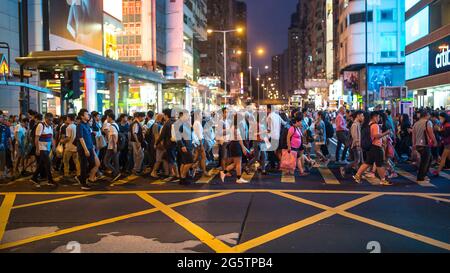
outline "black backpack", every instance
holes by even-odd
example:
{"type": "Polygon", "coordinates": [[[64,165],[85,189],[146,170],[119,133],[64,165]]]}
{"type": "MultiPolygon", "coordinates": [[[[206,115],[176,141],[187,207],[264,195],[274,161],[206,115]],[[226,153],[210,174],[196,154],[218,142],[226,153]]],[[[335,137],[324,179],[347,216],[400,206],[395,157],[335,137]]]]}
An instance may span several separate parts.
{"type": "Polygon", "coordinates": [[[361,147],[363,150],[364,151],[369,151],[372,144],[371,134],[370,131],[371,125],[360,128],[362,129],[361,130],[361,147]]]}
{"type": "Polygon", "coordinates": [[[118,151],[120,151],[124,150],[127,146],[127,138],[125,133],[121,132],[120,131],[119,126],[118,128],[117,124],[112,124],[117,131],[118,133],[118,151]]]}
{"type": "Polygon", "coordinates": [[[333,137],[335,132],[332,124],[327,119],[325,122],[326,136],[326,138],[329,139],[333,137]]]}
{"type": "Polygon", "coordinates": [[[281,125],[280,138],[279,149],[287,149],[287,138],[288,132],[290,128],[290,125],[288,124],[284,125],[281,125]]]}

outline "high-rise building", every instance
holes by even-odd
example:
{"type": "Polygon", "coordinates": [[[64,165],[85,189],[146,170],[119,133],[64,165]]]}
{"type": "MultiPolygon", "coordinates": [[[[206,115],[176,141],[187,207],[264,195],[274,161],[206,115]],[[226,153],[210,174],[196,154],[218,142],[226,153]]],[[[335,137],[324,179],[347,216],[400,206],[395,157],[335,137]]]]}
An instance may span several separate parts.
{"type": "MultiPolygon", "coordinates": [[[[234,32],[226,34],[227,44],[227,81],[229,93],[235,96],[241,95],[245,88],[244,83],[247,83],[248,78],[246,61],[247,57],[247,38],[245,33],[238,33],[234,32]]],[[[235,0],[207,0],[208,11],[207,15],[208,19],[208,28],[214,30],[228,30],[240,28],[246,29],[247,21],[247,7],[244,2],[235,0]]],[[[200,47],[201,53],[200,68],[202,76],[220,76],[223,82],[224,76],[224,39],[222,33],[211,33],[208,37],[207,41],[201,43],[200,47]]]]}
{"type": "Polygon", "coordinates": [[[156,0],[128,0],[123,2],[123,20],[124,30],[122,34],[118,36],[118,43],[119,59],[122,61],[131,63],[149,70],[156,70],[157,66],[157,53],[156,36],[157,32],[156,27],[156,15],[157,9],[156,0]]]}
{"type": "Polygon", "coordinates": [[[188,0],[184,1],[178,0],[173,1],[167,1],[167,39],[166,44],[167,48],[166,57],[166,76],[170,79],[183,79],[194,80],[194,65],[194,40],[202,41],[207,39],[206,24],[206,0],[188,0]]]}
{"type": "Polygon", "coordinates": [[[301,42],[300,31],[299,18],[299,14],[300,13],[296,12],[291,15],[291,21],[290,26],[288,30],[288,52],[290,61],[288,65],[289,69],[288,73],[289,75],[289,85],[287,91],[288,95],[293,94],[294,91],[300,89],[299,68],[300,60],[299,49],[301,42]]]}
{"type": "Polygon", "coordinates": [[[406,7],[406,84],[409,90],[413,93],[415,107],[430,107],[434,109],[443,107],[448,110],[450,109],[450,0],[424,1],[426,0],[406,0],[406,7]]]}
{"type": "Polygon", "coordinates": [[[404,67],[405,27],[404,19],[405,1],[399,0],[367,1],[367,17],[366,19],[365,0],[350,1],[346,0],[339,0],[339,55],[340,71],[343,75],[343,92],[344,100],[352,104],[353,108],[360,108],[367,99],[369,107],[380,104],[384,104],[384,100],[381,96],[381,90],[387,86],[403,86],[405,77],[404,67]],[[366,55],[368,70],[368,86],[366,89],[366,55]],[[368,42],[366,51],[366,33],[368,42]],[[367,34],[365,28],[367,20],[367,34]]]}

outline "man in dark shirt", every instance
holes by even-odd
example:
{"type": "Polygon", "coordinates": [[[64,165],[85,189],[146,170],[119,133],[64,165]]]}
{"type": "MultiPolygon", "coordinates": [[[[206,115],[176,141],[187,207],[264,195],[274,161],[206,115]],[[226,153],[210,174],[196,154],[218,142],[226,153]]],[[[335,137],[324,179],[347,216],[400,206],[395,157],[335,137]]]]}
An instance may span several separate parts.
{"type": "Polygon", "coordinates": [[[96,155],[93,142],[91,136],[91,129],[89,125],[90,116],[87,109],[81,109],[78,115],[81,121],[76,130],[77,134],[77,147],[80,163],[81,173],[80,178],[78,181],[81,185],[82,190],[89,190],[90,187],[87,182],[91,183],[95,181],[95,177],[100,164],[99,160],[96,155]]]}
{"type": "Polygon", "coordinates": [[[178,168],[176,162],[176,156],[177,158],[176,149],[176,143],[172,139],[172,129],[174,121],[172,118],[172,109],[163,109],[164,119],[164,124],[161,130],[160,136],[155,144],[156,146],[160,143],[162,143],[166,151],[165,158],[167,160],[169,167],[169,173],[170,171],[169,177],[164,181],[173,181],[178,175],[178,168]]]}

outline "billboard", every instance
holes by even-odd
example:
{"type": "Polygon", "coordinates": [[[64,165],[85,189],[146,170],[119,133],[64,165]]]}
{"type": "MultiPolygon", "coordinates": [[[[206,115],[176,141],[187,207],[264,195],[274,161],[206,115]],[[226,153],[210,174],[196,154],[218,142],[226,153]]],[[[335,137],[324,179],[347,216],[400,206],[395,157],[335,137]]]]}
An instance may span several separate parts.
{"type": "Polygon", "coordinates": [[[403,86],[405,82],[405,69],[403,65],[391,66],[369,66],[369,90],[375,92],[379,92],[381,87],[392,86],[403,86]]]}
{"type": "Polygon", "coordinates": [[[52,50],[61,49],[83,49],[92,51],[101,54],[102,50],[103,7],[103,0],[49,0],[50,45],[52,50]]]}
{"type": "Polygon", "coordinates": [[[120,21],[124,20],[123,19],[123,5],[122,0],[103,0],[103,11],[113,17],[120,21]]]}
{"type": "Polygon", "coordinates": [[[349,92],[358,92],[359,90],[359,72],[357,71],[344,71],[344,91],[349,92]]]}
{"type": "Polygon", "coordinates": [[[444,38],[435,42],[430,45],[429,56],[429,75],[433,75],[450,71],[450,35],[444,38]]]}

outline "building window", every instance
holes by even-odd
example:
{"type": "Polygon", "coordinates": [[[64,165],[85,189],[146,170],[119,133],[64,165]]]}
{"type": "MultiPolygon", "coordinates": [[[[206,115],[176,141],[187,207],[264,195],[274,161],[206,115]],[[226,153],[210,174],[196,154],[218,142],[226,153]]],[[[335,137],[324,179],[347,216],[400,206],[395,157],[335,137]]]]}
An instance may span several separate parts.
{"type": "Polygon", "coordinates": [[[381,10],[380,13],[380,21],[382,22],[389,21],[393,21],[394,19],[394,10],[381,10]]]}
{"type": "Polygon", "coordinates": [[[382,34],[380,38],[380,50],[381,58],[393,58],[397,56],[397,37],[395,33],[389,33],[387,34],[382,34]]]}
{"type": "MultiPolygon", "coordinates": [[[[361,12],[359,13],[354,13],[349,15],[349,25],[361,22],[365,22],[365,12],[361,12]]],[[[373,11],[368,11],[368,22],[372,22],[373,20],[373,11]]]]}

